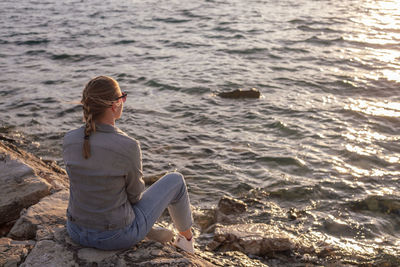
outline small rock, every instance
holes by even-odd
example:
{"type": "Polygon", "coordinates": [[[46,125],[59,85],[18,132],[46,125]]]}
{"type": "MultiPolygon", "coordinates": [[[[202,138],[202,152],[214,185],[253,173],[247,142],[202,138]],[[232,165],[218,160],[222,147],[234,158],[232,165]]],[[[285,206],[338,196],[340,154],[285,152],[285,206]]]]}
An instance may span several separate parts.
{"type": "Polygon", "coordinates": [[[229,92],[223,92],[216,94],[219,96],[223,98],[237,99],[242,98],[252,98],[256,99],[260,98],[261,94],[259,90],[255,88],[253,88],[249,90],[243,90],[239,89],[229,92]]]}
{"type": "Polygon", "coordinates": [[[162,250],[156,249],[157,250],[152,250],[150,254],[153,256],[162,256],[163,255],[163,251],[162,250]]]}
{"type": "MultiPolygon", "coordinates": [[[[46,240],[54,239],[54,234],[52,230],[53,229],[45,228],[44,228],[40,226],[39,225],[37,231],[36,229],[36,234],[35,238],[37,241],[46,240]]],[[[34,229],[32,229],[32,232],[34,232],[34,229]]]]}
{"type": "Polygon", "coordinates": [[[221,224],[217,223],[212,225],[211,225],[206,229],[202,231],[205,233],[214,233],[215,229],[219,226],[221,226],[221,224]]]}
{"type": "Polygon", "coordinates": [[[288,218],[291,220],[296,220],[299,216],[299,212],[294,208],[290,208],[290,209],[287,214],[288,214],[288,218]]]}
{"type": "MultiPolygon", "coordinates": [[[[183,258],[176,259],[164,258],[155,258],[148,261],[141,262],[140,265],[136,265],[139,266],[200,266],[198,265],[194,265],[189,259],[183,258]]],[[[207,265],[202,265],[205,266],[207,265]]]]}

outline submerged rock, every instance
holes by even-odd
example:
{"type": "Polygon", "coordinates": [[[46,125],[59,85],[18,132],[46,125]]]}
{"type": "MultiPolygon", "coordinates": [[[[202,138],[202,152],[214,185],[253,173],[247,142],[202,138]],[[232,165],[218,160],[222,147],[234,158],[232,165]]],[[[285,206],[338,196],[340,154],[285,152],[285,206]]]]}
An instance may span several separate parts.
{"type": "Polygon", "coordinates": [[[220,97],[225,98],[235,99],[246,98],[251,98],[256,99],[260,98],[261,94],[259,90],[255,88],[253,88],[249,90],[243,90],[239,89],[229,92],[223,92],[216,94],[220,97]]]}
{"type": "Polygon", "coordinates": [[[223,226],[216,228],[214,239],[215,242],[211,244],[211,248],[214,250],[218,249],[223,251],[230,250],[237,250],[247,254],[265,256],[273,252],[280,252],[294,249],[296,246],[294,242],[295,238],[293,235],[270,225],[259,223],[253,224],[242,224],[223,226]]]}
{"type": "Polygon", "coordinates": [[[390,214],[395,214],[400,215],[400,201],[398,198],[389,196],[383,196],[371,195],[373,196],[368,196],[367,198],[357,201],[354,202],[350,205],[351,209],[355,211],[364,210],[375,212],[390,214]]]}

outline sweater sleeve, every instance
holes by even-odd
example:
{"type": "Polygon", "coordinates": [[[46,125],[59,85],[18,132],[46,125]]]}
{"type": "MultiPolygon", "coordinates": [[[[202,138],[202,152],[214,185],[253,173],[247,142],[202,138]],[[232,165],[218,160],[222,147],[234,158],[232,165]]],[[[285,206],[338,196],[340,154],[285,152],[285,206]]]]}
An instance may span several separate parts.
{"type": "Polygon", "coordinates": [[[133,204],[139,201],[144,190],[145,184],[143,180],[142,161],[142,156],[139,142],[136,142],[136,145],[132,152],[131,157],[132,155],[130,167],[128,172],[126,186],[126,190],[130,203],[133,204]]]}

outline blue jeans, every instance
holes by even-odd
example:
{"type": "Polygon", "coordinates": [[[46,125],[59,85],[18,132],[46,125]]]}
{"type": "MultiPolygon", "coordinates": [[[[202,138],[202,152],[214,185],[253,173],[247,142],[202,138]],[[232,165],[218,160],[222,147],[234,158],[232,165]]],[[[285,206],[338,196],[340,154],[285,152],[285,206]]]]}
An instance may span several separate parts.
{"type": "Polygon", "coordinates": [[[135,218],[133,222],[125,228],[114,230],[104,230],[106,231],[85,228],[67,220],[67,230],[70,236],[73,241],[87,247],[91,247],[106,250],[113,250],[129,248],[144,239],[154,224],[167,207],[171,217],[177,230],[181,232],[189,229],[192,225],[193,221],[187,189],[183,176],[179,173],[170,173],[163,177],[142,193],[142,198],[136,203],[132,205],[133,210],[135,214],[135,218]]]}

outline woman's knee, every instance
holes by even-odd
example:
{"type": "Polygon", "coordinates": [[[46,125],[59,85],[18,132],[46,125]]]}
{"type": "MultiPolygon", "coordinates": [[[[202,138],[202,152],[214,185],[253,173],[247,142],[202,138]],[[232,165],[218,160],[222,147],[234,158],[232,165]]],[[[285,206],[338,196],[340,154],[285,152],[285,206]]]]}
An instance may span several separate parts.
{"type": "Polygon", "coordinates": [[[184,178],[182,174],[178,172],[171,172],[173,173],[169,173],[165,175],[167,179],[168,176],[168,179],[174,182],[178,183],[183,182],[184,184],[184,178]]]}
{"type": "Polygon", "coordinates": [[[164,179],[167,179],[169,183],[177,185],[180,184],[186,186],[184,178],[182,174],[178,172],[174,172],[165,175],[164,179]]]}

